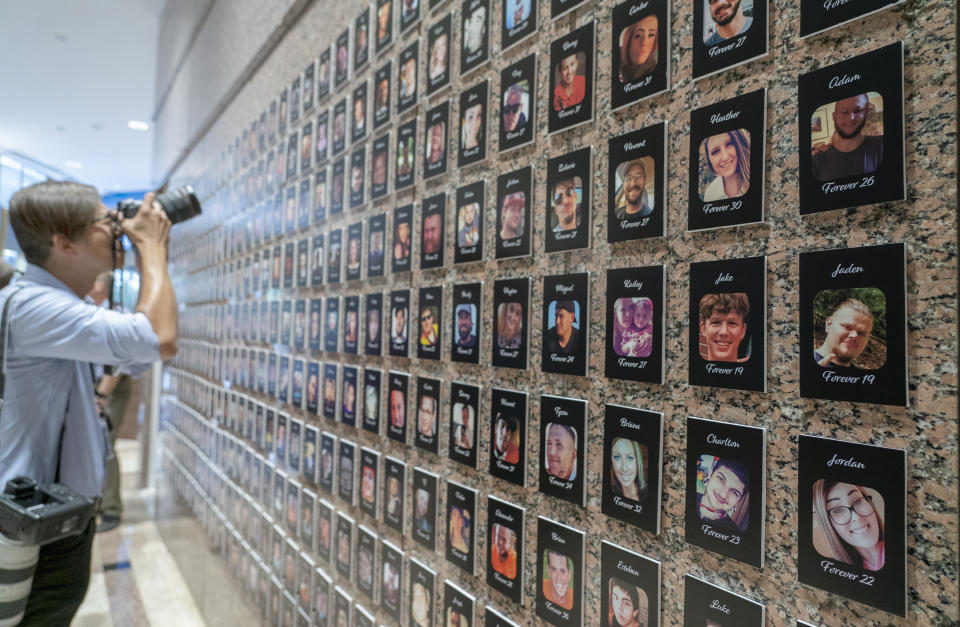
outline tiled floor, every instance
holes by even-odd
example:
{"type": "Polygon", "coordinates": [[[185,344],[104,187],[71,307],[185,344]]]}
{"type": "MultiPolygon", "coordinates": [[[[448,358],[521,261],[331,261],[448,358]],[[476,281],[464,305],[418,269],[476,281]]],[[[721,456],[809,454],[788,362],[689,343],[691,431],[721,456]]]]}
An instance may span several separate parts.
{"type": "Polygon", "coordinates": [[[238,626],[259,624],[253,609],[244,602],[242,587],[228,574],[225,560],[211,553],[198,522],[178,504],[163,480],[157,482],[163,487],[160,494],[135,488],[139,473],[139,444],[134,440],[118,440],[117,449],[123,474],[124,519],[121,525],[114,530],[97,535],[94,542],[91,583],[86,598],[73,623],[74,627],[136,627],[150,625],[174,625],[181,627],[229,625],[238,626]]]}

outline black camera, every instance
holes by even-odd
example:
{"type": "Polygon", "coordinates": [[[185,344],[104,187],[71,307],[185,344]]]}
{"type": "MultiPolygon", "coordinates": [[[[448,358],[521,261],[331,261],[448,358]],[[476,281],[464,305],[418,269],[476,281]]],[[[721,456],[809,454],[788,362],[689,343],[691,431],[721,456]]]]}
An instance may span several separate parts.
{"type": "Polygon", "coordinates": [[[28,546],[40,546],[84,531],[94,513],[94,500],[77,494],[65,485],[55,483],[39,486],[31,479],[22,476],[12,479],[7,484],[4,493],[0,495],[0,531],[6,538],[28,546]]]}
{"type": "MultiPolygon", "coordinates": [[[[187,185],[156,196],[155,201],[159,203],[173,225],[197,216],[201,213],[201,205],[194,192],[192,186],[187,185]]],[[[118,202],[117,211],[125,218],[131,218],[135,216],[141,206],[141,202],[131,199],[125,199],[118,202]]]]}

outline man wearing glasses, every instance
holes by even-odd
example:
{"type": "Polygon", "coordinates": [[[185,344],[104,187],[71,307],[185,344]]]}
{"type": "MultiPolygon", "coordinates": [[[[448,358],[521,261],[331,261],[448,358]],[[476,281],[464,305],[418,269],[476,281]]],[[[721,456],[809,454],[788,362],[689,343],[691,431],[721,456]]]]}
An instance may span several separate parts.
{"type": "Polygon", "coordinates": [[[511,139],[516,136],[516,132],[523,130],[526,125],[527,120],[523,105],[524,88],[521,83],[516,83],[509,87],[506,94],[503,109],[503,121],[504,129],[507,134],[507,139],[511,139]]]}
{"type": "MultiPolygon", "coordinates": [[[[103,204],[95,188],[77,183],[47,181],[20,190],[10,199],[10,223],[29,265],[22,279],[0,291],[0,308],[9,300],[4,403],[0,415],[0,486],[17,476],[26,476],[40,485],[58,481],[82,496],[97,499],[102,493],[108,447],[106,422],[98,416],[91,363],[114,365],[137,377],[154,362],[173,357],[177,350],[177,303],[166,263],[171,221],[149,193],[134,218],[120,219],[103,204]],[[141,270],[138,303],[133,313],[120,313],[83,301],[99,274],[114,270],[113,242],[121,232],[129,237],[136,249],[141,270]]],[[[23,624],[69,624],[83,599],[89,582],[94,520],[79,534],[42,546],[23,620],[23,624]]]]}
{"type": "Polygon", "coordinates": [[[580,206],[578,191],[580,181],[578,176],[558,182],[554,187],[553,194],[553,208],[556,220],[552,232],[564,232],[576,229],[579,223],[578,216],[580,206]]]}
{"type": "Polygon", "coordinates": [[[832,181],[843,178],[871,173],[879,169],[883,156],[883,135],[864,135],[863,132],[871,107],[868,96],[864,93],[834,102],[834,110],[832,114],[835,129],[829,146],[824,149],[818,146],[812,158],[812,169],[814,177],[821,181],[832,181]]]}

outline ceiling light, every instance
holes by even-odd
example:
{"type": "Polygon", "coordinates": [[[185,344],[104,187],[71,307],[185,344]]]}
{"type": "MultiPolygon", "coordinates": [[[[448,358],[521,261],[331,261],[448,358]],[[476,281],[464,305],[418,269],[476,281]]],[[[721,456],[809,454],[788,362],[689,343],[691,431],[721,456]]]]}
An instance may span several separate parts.
{"type": "Polygon", "coordinates": [[[127,126],[131,129],[140,131],[144,131],[148,130],[149,126],[146,122],[134,120],[129,120],[127,126]]]}
{"type": "Polygon", "coordinates": [[[66,162],[66,167],[76,169],[81,169],[83,166],[82,162],[79,161],[69,160],[67,161],[66,162]]]}

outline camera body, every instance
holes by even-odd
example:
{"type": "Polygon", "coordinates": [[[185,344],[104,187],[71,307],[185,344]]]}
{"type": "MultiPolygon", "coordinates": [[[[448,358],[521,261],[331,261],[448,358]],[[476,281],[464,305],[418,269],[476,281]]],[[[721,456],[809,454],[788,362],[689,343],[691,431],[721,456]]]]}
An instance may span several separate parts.
{"type": "Polygon", "coordinates": [[[94,513],[94,500],[77,494],[65,485],[55,483],[39,486],[30,478],[18,477],[8,482],[4,493],[0,495],[0,532],[9,539],[30,546],[40,546],[81,532],[85,529],[94,513]]]}
{"type": "MultiPolygon", "coordinates": [[[[159,203],[173,225],[201,214],[201,206],[191,185],[187,185],[156,196],[155,201],[159,203]]],[[[117,207],[118,214],[124,218],[133,218],[140,208],[141,202],[131,199],[125,199],[118,202],[117,207]]]]}

